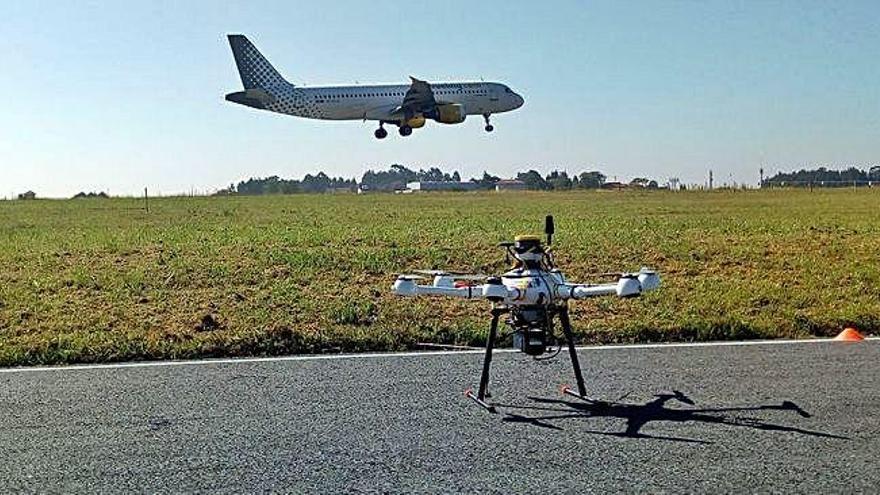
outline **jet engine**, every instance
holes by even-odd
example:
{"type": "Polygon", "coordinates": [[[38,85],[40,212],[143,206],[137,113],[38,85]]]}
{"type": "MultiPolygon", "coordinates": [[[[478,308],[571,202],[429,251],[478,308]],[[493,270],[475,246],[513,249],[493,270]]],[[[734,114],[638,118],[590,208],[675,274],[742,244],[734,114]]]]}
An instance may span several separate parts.
{"type": "Polygon", "coordinates": [[[425,117],[421,115],[415,115],[408,120],[404,123],[411,128],[415,129],[420,128],[424,126],[426,121],[425,117]]]}
{"type": "Polygon", "coordinates": [[[446,124],[455,124],[462,123],[465,119],[467,115],[464,106],[461,104],[445,104],[436,106],[436,112],[433,118],[438,122],[446,124]]]}

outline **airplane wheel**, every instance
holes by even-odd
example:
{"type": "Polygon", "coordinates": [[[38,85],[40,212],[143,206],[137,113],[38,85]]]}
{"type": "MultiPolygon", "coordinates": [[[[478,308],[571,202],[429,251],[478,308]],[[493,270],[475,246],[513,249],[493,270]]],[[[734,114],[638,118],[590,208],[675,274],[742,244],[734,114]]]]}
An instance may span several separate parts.
{"type": "Polygon", "coordinates": [[[388,134],[387,130],[383,128],[379,128],[374,132],[374,136],[378,139],[384,139],[388,134]]]}
{"type": "Polygon", "coordinates": [[[399,134],[402,136],[407,136],[411,135],[413,130],[410,126],[406,125],[399,127],[399,134]]]}
{"type": "Polygon", "coordinates": [[[485,131],[488,132],[492,132],[494,129],[495,128],[491,125],[486,125],[485,127],[485,131]]]}

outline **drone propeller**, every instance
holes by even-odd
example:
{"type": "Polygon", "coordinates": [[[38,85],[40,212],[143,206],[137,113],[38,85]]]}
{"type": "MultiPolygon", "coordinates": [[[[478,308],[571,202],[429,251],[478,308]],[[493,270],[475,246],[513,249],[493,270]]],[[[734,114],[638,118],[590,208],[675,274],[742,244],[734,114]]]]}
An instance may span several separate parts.
{"type": "Polygon", "coordinates": [[[439,270],[435,270],[413,270],[413,272],[424,275],[428,275],[433,277],[440,276],[449,277],[458,280],[483,280],[488,278],[488,275],[476,274],[471,274],[462,272],[439,270]]]}
{"type": "Polygon", "coordinates": [[[397,276],[398,281],[399,280],[422,280],[426,278],[424,277],[419,275],[405,274],[401,274],[397,276]]]}
{"type": "Polygon", "coordinates": [[[420,269],[418,270],[413,270],[414,273],[433,276],[444,275],[448,275],[452,273],[444,270],[430,269],[420,269]]]}
{"type": "Polygon", "coordinates": [[[592,273],[586,274],[586,277],[602,278],[611,277],[618,277],[624,274],[622,273],[624,272],[601,272],[597,273],[592,273]]]}
{"type": "Polygon", "coordinates": [[[606,272],[587,274],[586,277],[597,277],[601,278],[608,277],[629,277],[636,276],[644,274],[656,274],[656,271],[652,269],[646,267],[642,267],[638,272],[606,272]]]}

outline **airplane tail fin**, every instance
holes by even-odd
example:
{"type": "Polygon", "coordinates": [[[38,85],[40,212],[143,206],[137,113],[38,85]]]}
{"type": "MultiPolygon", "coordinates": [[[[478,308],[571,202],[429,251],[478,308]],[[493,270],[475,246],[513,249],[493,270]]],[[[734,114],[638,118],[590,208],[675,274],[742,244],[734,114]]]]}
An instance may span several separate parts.
{"type": "Polygon", "coordinates": [[[236,34],[230,34],[228,38],[243,85],[246,90],[279,86],[290,85],[244,35],[236,34]]]}

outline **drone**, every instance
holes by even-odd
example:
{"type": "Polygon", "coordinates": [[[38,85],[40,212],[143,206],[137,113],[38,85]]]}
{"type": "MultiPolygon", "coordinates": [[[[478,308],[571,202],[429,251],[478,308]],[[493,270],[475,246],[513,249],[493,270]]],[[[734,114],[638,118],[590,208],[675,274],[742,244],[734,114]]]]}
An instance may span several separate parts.
{"type": "Polygon", "coordinates": [[[546,246],[539,235],[517,235],[513,242],[503,242],[498,245],[505,249],[508,261],[513,261],[513,268],[499,276],[487,276],[437,270],[418,270],[411,274],[399,274],[393,286],[394,293],[403,296],[448,296],[469,299],[484,299],[491,302],[491,320],[479,388],[475,395],[470,389],[465,392],[466,396],[491,413],[496,412],[494,406],[487,403],[490,368],[501,316],[506,315],[505,323],[512,332],[514,348],[538,360],[546,360],[556,356],[563,349],[557,336],[555,322],[558,318],[568,349],[578,388],[578,394],[567,387],[562,388],[564,393],[592,402],[587,395],[576,351],[568,310],[568,301],[602,296],[635,297],[660,287],[660,277],[656,271],[644,267],[634,273],[604,273],[597,276],[618,278],[616,282],[594,284],[570,283],[556,266],[550,248],[555,231],[553,215],[548,215],[545,220],[546,246]],[[418,281],[427,276],[433,277],[432,285],[419,285],[418,281]]]}

